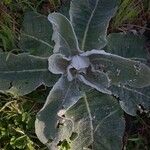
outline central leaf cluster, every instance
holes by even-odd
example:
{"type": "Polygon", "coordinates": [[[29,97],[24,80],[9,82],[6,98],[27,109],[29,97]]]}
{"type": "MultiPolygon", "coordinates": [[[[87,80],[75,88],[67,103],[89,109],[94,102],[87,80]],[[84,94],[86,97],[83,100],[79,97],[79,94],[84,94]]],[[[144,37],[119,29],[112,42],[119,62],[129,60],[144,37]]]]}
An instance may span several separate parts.
{"type": "Polygon", "coordinates": [[[56,54],[49,57],[49,71],[50,71],[55,74],[65,74],[67,73],[68,80],[71,81],[73,80],[73,78],[77,77],[78,74],[82,73],[86,74],[87,69],[90,65],[90,61],[88,57],[80,55],[76,55],[69,58],[67,58],[62,55],[62,57],[60,54],[56,55],[56,54]],[[52,67],[56,66],[55,67],[55,68],[52,67]]]}
{"type": "Polygon", "coordinates": [[[69,81],[71,81],[75,78],[79,76],[78,75],[83,73],[86,74],[87,70],[87,69],[90,65],[90,61],[88,57],[79,55],[76,55],[72,57],[69,65],[67,68],[67,76],[69,81]]]}
{"type": "Polygon", "coordinates": [[[60,54],[54,54],[50,56],[48,60],[49,62],[49,71],[55,74],[62,74],[65,76],[67,76],[68,81],[78,80],[79,81],[99,91],[105,93],[110,94],[112,93],[108,90],[106,89],[109,87],[110,81],[106,73],[103,72],[103,70],[96,70],[96,69],[90,60],[90,59],[94,58],[91,56],[94,54],[100,54],[106,53],[102,50],[91,50],[93,51],[84,52],[80,51],[80,53],[76,55],[67,57],[59,53],[60,54]]]}

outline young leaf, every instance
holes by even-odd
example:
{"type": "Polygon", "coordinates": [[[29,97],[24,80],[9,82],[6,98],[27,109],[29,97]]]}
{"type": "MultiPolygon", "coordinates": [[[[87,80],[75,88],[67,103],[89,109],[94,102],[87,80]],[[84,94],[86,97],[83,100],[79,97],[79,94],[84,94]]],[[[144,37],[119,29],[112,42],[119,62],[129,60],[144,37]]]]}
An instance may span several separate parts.
{"type": "Polygon", "coordinates": [[[95,92],[91,92],[84,96],[84,98],[80,99],[74,106],[65,113],[64,122],[64,124],[60,127],[59,132],[57,136],[53,142],[47,144],[50,149],[54,150],[58,150],[59,144],[62,141],[66,140],[69,144],[71,150],[81,150],[85,149],[102,150],[120,150],[122,147],[122,140],[124,132],[125,126],[123,118],[123,111],[121,110],[119,105],[116,100],[112,97],[107,95],[101,94],[99,92],[93,91],[95,92]],[[73,139],[73,135],[75,135],[74,137],[73,139]]]}
{"type": "Polygon", "coordinates": [[[56,77],[48,71],[48,63],[47,59],[38,57],[37,56],[33,56],[26,54],[21,54],[17,55],[5,53],[0,53],[0,90],[7,91],[18,92],[15,94],[23,95],[27,94],[31,92],[37,88],[39,86],[43,84],[50,86],[52,86],[54,83],[56,79],[56,77]]]}
{"type": "Polygon", "coordinates": [[[146,65],[138,61],[136,61],[111,54],[104,51],[97,50],[94,50],[81,54],[89,57],[90,61],[93,65],[96,70],[101,70],[107,73],[111,81],[111,84],[118,85],[128,85],[133,87],[140,88],[145,87],[150,85],[150,68],[146,65]]]}
{"type": "Polygon", "coordinates": [[[73,0],[71,1],[70,12],[70,18],[78,38],[81,50],[85,50],[85,51],[93,49],[99,49],[103,48],[106,44],[106,38],[108,25],[110,20],[113,16],[116,11],[117,7],[117,4],[118,0],[80,0],[82,1],[77,0],[73,0]]]}
{"type": "Polygon", "coordinates": [[[108,40],[107,49],[106,51],[123,57],[130,58],[146,58],[147,56],[147,52],[145,48],[146,40],[144,37],[144,36],[139,35],[135,35],[132,33],[125,33],[127,34],[121,33],[112,33],[108,35],[107,40],[108,40]]]}
{"type": "Polygon", "coordinates": [[[48,16],[48,20],[52,23],[54,32],[53,31],[53,36],[52,38],[55,42],[54,53],[58,53],[58,52],[66,56],[71,56],[79,53],[79,51],[78,42],[73,28],[70,22],[66,17],[59,13],[53,13],[48,16]]]}
{"type": "Polygon", "coordinates": [[[90,70],[85,73],[87,74],[82,74],[78,76],[80,77],[77,77],[81,80],[80,81],[89,86],[99,91],[100,92],[107,94],[112,94],[110,93],[112,92],[107,89],[110,85],[108,76],[104,73],[99,71],[93,71],[93,72],[90,70]]]}
{"type": "Polygon", "coordinates": [[[60,54],[54,54],[50,56],[48,60],[49,62],[49,68],[48,66],[49,71],[50,71],[55,74],[65,74],[67,72],[67,68],[70,62],[69,63],[69,59],[60,54]]]}
{"type": "Polygon", "coordinates": [[[24,50],[22,51],[28,52],[32,55],[42,56],[47,57],[51,55],[53,51],[53,44],[51,39],[53,31],[52,32],[52,27],[50,23],[47,19],[47,17],[38,13],[32,12],[26,12],[24,18],[22,30],[21,34],[21,38],[19,44],[20,48],[24,50]]]}
{"type": "Polygon", "coordinates": [[[59,125],[63,124],[63,120],[62,117],[64,114],[64,112],[77,102],[82,96],[76,84],[76,82],[75,80],[71,82],[68,81],[67,77],[64,76],[63,75],[53,87],[48,96],[46,102],[44,106],[38,114],[37,117],[35,125],[36,133],[39,139],[45,144],[51,141],[52,142],[57,134],[59,125]]]}

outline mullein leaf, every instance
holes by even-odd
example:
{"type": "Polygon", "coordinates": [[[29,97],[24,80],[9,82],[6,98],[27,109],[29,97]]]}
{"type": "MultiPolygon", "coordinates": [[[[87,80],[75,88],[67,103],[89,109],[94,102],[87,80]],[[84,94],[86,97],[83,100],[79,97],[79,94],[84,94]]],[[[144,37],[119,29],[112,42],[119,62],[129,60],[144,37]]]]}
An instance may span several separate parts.
{"type": "Polygon", "coordinates": [[[59,125],[63,124],[63,116],[66,111],[79,100],[82,96],[82,95],[78,88],[76,84],[76,81],[69,82],[66,76],[62,76],[53,87],[49,94],[45,103],[42,109],[38,113],[35,125],[36,133],[41,142],[45,144],[51,141],[55,140],[55,138],[58,134],[59,130],[59,125]]]}
{"type": "Polygon", "coordinates": [[[55,44],[54,49],[54,53],[60,53],[66,56],[67,57],[72,56],[79,53],[79,51],[78,42],[73,28],[70,22],[66,17],[59,13],[53,13],[48,16],[48,20],[52,23],[53,29],[53,33],[52,40],[54,40],[55,44]]]}
{"type": "Polygon", "coordinates": [[[109,23],[110,20],[114,15],[117,9],[118,0],[80,0],[82,1],[77,0],[73,0],[71,1],[70,10],[70,19],[77,35],[79,41],[80,49],[84,51],[87,51],[93,49],[99,49],[103,48],[106,44],[106,40],[107,30],[109,23]]]}
{"type": "Polygon", "coordinates": [[[23,95],[27,94],[31,92],[41,85],[43,84],[49,86],[53,86],[56,80],[56,78],[53,74],[49,72],[48,67],[48,62],[46,58],[36,56],[32,56],[27,54],[21,54],[17,55],[6,53],[0,53],[0,84],[0,90],[5,91],[9,91],[15,93],[13,94],[23,95]]]}

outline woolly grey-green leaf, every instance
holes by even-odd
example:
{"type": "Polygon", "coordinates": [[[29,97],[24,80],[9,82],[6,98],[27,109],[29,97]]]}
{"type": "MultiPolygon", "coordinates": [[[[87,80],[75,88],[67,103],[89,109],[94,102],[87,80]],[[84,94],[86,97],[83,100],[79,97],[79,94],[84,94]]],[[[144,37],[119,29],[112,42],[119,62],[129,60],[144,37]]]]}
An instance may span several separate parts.
{"type": "Polygon", "coordinates": [[[60,143],[65,140],[67,141],[69,145],[71,150],[81,150],[85,149],[102,150],[120,150],[122,147],[122,138],[124,133],[125,125],[123,117],[123,111],[121,110],[119,105],[116,100],[112,97],[107,95],[101,94],[99,92],[93,91],[86,95],[81,99],[70,109],[66,112],[64,118],[63,116],[64,123],[59,127],[59,131],[56,137],[52,143],[47,143],[47,146],[52,150],[58,150],[59,148],[59,143],[60,143]],[[74,137],[73,139],[73,135],[75,135],[74,137]]]}
{"type": "Polygon", "coordinates": [[[103,48],[106,44],[106,38],[108,25],[110,20],[113,16],[117,9],[117,6],[118,0],[80,0],[82,1],[77,0],[73,0],[71,1],[70,10],[70,19],[73,25],[75,31],[77,35],[79,41],[80,49],[85,51],[93,49],[99,49],[103,48]]]}
{"type": "Polygon", "coordinates": [[[70,22],[66,17],[59,13],[51,13],[53,14],[49,14],[48,19],[52,24],[53,26],[53,33],[52,40],[54,40],[55,44],[54,49],[54,53],[60,53],[68,57],[71,56],[78,54],[79,52],[78,42],[73,28],[70,22]]]}
{"type": "Polygon", "coordinates": [[[20,95],[24,95],[29,93],[36,89],[37,87],[43,84],[48,85],[46,86],[51,86],[55,83],[56,79],[56,77],[48,71],[48,63],[47,59],[35,56],[33,56],[26,54],[21,54],[17,55],[6,53],[0,53],[0,90],[5,91],[10,91],[20,95]]]}
{"type": "Polygon", "coordinates": [[[111,80],[111,84],[118,85],[128,85],[133,87],[140,88],[145,87],[150,85],[150,68],[146,65],[138,61],[136,61],[129,59],[121,57],[122,56],[115,55],[98,50],[93,50],[82,54],[85,56],[88,56],[90,60],[90,61],[93,65],[93,66],[96,70],[100,70],[108,74],[109,79],[111,80]]]}
{"type": "Polygon", "coordinates": [[[51,41],[53,30],[52,32],[52,27],[51,23],[47,20],[47,17],[38,13],[32,12],[26,12],[24,18],[23,25],[22,29],[21,34],[19,45],[22,50],[26,52],[28,52],[33,55],[40,56],[42,56],[47,57],[51,55],[53,51],[53,45],[52,39],[51,41]]]}
{"type": "Polygon", "coordinates": [[[62,76],[53,87],[48,96],[46,102],[43,107],[38,114],[37,117],[36,121],[35,126],[36,133],[41,142],[42,142],[45,144],[53,140],[57,137],[58,133],[58,129],[59,125],[61,125],[63,121],[63,119],[62,117],[67,109],[68,109],[78,101],[82,96],[81,91],[80,93],[79,88],[76,84],[76,82],[75,80],[71,82],[68,81],[66,76],[62,76]]]}
{"type": "MultiPolygon", "coordinates": [[[[112,33],[108,36],[108,40],[107,51],[121,56],[134,59],[142,62],[146,64],[147,62],[146,60],[147,56],[147,52],[145,48],[146,41],[145,37],[140,35],[136,35],[132,33],[112,33]]],[[[126,86],[111,86],[110,89],[112,91],[113,95],[117,96],[120,101],[119,101],[122,108],[125,112],[131,115],[135,116],[137,112],[137,110],[141,111],[140,109],[141,105],[144,109],[149,110],[150,108],[150,97],[149,93],[150,89],[149,87],[141,88],[133,88],[126,86]]],[[[145,80],[143,77],[143,81],[145,80]]]]}

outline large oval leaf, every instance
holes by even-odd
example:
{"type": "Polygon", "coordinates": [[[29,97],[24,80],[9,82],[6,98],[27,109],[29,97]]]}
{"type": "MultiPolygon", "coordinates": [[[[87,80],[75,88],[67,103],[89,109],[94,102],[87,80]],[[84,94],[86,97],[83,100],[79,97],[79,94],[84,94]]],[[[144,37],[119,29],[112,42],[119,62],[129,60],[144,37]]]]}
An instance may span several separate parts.
{"type": "MultiPolygon", "coordinates": [[[[145,48],[146,41],[145,37],[144,37],[140,35],[136,35],[132,33],[111,33],[108,37],[108,41],[107,50],[105,51],[109,52],[128,58],[133,58],[140,61],[144,62],[144,60],[146,61],[147,56],[147,52],[145,48]]],[[[137,89],[138,88],[133,88],[126,86],[116,86],[114,85],[110,87],[110,89],[115,96],[119,98],[120,101],[119,101],[122,108],[125,112],[131,115],[135,116],[137,112],[137,111],[141,109],[141,105],[144,109],[149,110],[150,108],[150,94],[149,96],[150,87],[141,88],[137,89]]]]}
{"type": "Polygon", "coordinates": [[[68,81],[67,77],[64,76],[63,75],[53,87],[48,96],[46,102],[44,106],[38,114],[37,117],[35,125],[36,133],[39,139],[45,144],[46,144],[51,141],[52,142],[55,138],[57,135],[58,130],[58,126],[60,125],[62,120],[61,115],[63,115],[66,110],[68,109],[78,101],[82,96],[81,92],[80,92],[75,80],[71,82],[68,81]],[[60,110],[60,114],[59,112],[60,110]]]}
{"type": "Polygon", "coordinates": [[[96,49],[100,49],[104,47],[106,43],[106,38],[108,25],[110,20],[116,11],[117,1],[119,0],[76,0],[72,0],[70,8],[70,18],[78,38],[80,45],[80,49],[83,50],[90,50],[95,48],[96,49]]]}
{"type": "Polygon", "coordinates": [[[66,56],[71,56],[79,53],[79,51],[78,42],[73,28],[70,22],[66,17],[59,13],[53,13],[48,16],[48,20],[52,23],[53,27],[53,36],[52,38],[55,42],[54,53],[60,53],[66,56]]]}
{"type": "Polygon", "coordinates": [[[52,39],[51,41],[53,30],[52,32],[52,27],[46,16],[42,15],[38,13],[32,12],[26,12],[24,17],[22,31],[21,30],[21,35],[19,45],[22,50],[26,52],[28,52],[33,55],[42,56],[47,57],[51,55],[53,51],[53,46],[52,39]]]}
{"type": "Polygon", "coordinates": [[[48,67],[48,63],[47,59],[38,57],[37,56],[33,56],[26,54],[21,54],[17,55],[5,53],[0,53],[0,90],[7,91],[9,91],[7,90],[17,93],[15,94],[23,95],[27,94],[34,90],[39,86],[43,84],[50,86],[52,86],[56,80],[54,75],[49,72],[48,67]]]}
{"type": "Polygon", "coordinates": [[[145,87],[150,85],[150,68],[146,65],[138,61],[136,61],[111,54],[101,50],[93,50],[82,54],[82,55],[87,56],[89,57],[90,61],[93,65],[95,69],[103,71],[108,74],[109,79],[110,77],[111,83],[111,84],[118,85],[128,85],[133,87],[140,88],[145,87]]]}
{"type": "MultiPolygon", "coordinates": [[[[60,125],[58,134],[54,141],[51,143],[47,143],[48,147],[53,150],[58,150],[63,142],[66,142],[66,147],[68,146],[72,150],[81,150],[85,149],[90,150],[90,149],[97,150],[121,150],[122,146],[122,140],[125,126],[123,116],[123,111],[121,111],[120,107],[117,102],[113,97],[101,94],[97,92],[92,92],[86,95],[85,95],[83,99],[79,100],[72,108],[65,113],[64,122],[60,125]]],[[[64,148],[65,150],[65,145],[64,148]]]]}

